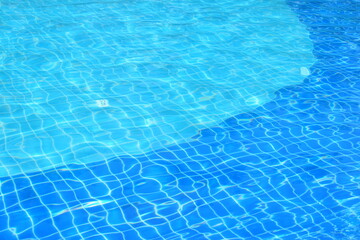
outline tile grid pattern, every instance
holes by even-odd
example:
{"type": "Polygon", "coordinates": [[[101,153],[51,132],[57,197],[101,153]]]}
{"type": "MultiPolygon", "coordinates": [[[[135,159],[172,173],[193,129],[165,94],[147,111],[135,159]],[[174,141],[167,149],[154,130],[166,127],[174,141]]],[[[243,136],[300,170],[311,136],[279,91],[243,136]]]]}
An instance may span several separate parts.
{"type": "Polygon", "coordinates": [[[359,36],[356,27],[355,11],[358,1],[288,1],[308,27],[315,45],[314,53],[318,60],[311,70],[312,74],[300,85],[285,88],[278,91],[275,99],[252,112],[235,116],[227,120],[218,127],[204,130],[191,142],[152,152],[137,158],[125,156],[86,165],[72,165],[37,173],[1,178],[0,223],[0,235],[3,239],[215,239],[356,239],[360,237],[359,172],[359,132],[358,125],[360,116],[358,106],[359,47],[356,42],[359,36]]]}
{"type": "Polygon", "coordinates": [[[44,170],[70,163],[85,163],[103,161],[114,156],[141,154],[177,143],[187,142],[202,129],[212,126],[236,114],[253,109],[271,99],[275,91],[285,86],[301,83],[314,61],[313,46],[308,36],[308,32],[283,0],[259,1],[247,0],[241,2],[234,0],[212,2],[187,0],[151,1],[101,1],[90,3],[84,0],[61,1],[25,0],[20,2],[12,0],[3,0],[1,9],[0,58],[1,99],[0,114],[0,141],[5,143],[0,145],[0,177],[44,170]]]}

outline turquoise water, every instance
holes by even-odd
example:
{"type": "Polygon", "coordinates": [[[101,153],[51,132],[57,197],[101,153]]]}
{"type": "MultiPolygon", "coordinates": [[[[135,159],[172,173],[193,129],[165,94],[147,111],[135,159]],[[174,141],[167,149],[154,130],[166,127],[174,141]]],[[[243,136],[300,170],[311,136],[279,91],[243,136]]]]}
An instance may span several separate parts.
{"type": "Polygon", "coordinates": [[[83,1],[2,1],[0,44],[1,109],[0,116],[1,127],[0,176],[4,176],[36,171],[70,163],[88,163],[126,154],[135,155],[188,141],[202,129],[215,125],[233,115],[251,110],[269,101],[275,91],[285,86],[300,83],[309,73],[308,68],[313,64],[312,45],[305,27],[285,3],[279,0],[263,1],[147,1],[87,2],[83,1]]]}
{"type": "Polygon", "coordinates": [[[0,12],[0,240],[236,240],[341,240],[360,239],[360,127],[359,91],[360,87],[359,0],[290,0],[286,2],[274,1],[198,1],[132,0],[110,1],[1,0],[0,12]]]}

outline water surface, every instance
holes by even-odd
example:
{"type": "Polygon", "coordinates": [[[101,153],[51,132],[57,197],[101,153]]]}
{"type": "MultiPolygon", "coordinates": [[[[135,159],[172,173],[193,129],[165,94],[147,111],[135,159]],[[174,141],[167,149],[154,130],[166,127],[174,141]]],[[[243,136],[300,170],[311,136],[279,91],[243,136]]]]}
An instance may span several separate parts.
{"type": "Polygon", "coordinates": [[[309,68],[314,61],[311,43],[306,29],[284,2],[279,0],[261,1],[194,1],[109,1],[88,2],[82,1],[3,1],[2,5],[0,41],[1,49],[0,61],[1,95],[0,115],[1,127],[0,176],[36,171],[68,163],[88,163],[126,154],[134,155],[188,141],[202,129],[215,125],[236,114],[248,111],[263,104],[271,99],[275,91],[285,86],[301,83],[309,73],[309,68]]]}

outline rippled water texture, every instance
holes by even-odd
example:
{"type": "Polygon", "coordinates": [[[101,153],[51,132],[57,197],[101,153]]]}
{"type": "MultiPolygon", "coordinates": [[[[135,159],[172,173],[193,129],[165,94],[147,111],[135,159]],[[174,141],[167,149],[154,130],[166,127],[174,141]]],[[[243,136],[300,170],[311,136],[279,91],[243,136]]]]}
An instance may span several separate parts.
{"type": "Polygon", "coordinates": [[[253,0],[205,1],[190,0],[182,1],[106,1],[90,2],[78,1],[2,1],[0,41],[1,51],[0,59],[1,97],[0,113],[1,147],[0,176],[10,175],[39,170],[68,163],[92,162],[123,154],[141,154],[150,150],[190,140],[201,129],[214,125],[235,114],[247,111],[268,101],[276,90],[285,86],[300,83],[309,72],[308,68],[313,63],[312,46],[305,28],[285,3],[277,0],[257,1],[253,0]]]}

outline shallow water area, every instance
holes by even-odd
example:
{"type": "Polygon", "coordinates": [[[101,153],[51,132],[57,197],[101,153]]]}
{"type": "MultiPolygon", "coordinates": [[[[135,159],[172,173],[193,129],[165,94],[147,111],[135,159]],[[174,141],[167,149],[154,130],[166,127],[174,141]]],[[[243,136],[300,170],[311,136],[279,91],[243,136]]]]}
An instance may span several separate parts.
{"type": "Polygon", "coordinates": [[[263,1],[152,1],[88,2],[83,1],[2,1],[0,44],[2,53],[0,59],[1,96],[0,127],[1,150],[0,177],[41,170],[70,163],[89,163],[121,155],[138,155],[160,148],[189,141],[202,129],[213,126],[236,114],[249,111],[269,101],[275,91],[285,86],[301,83],[309,73],[309,68],[313,63],[312,47],[307,31],[283,0],[263,1]]]}

